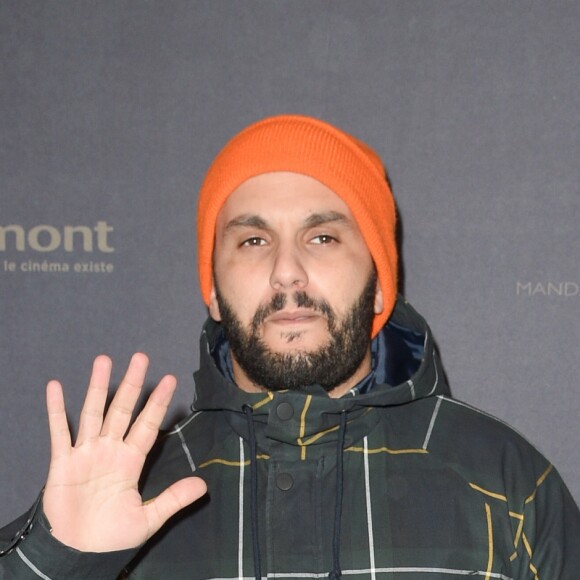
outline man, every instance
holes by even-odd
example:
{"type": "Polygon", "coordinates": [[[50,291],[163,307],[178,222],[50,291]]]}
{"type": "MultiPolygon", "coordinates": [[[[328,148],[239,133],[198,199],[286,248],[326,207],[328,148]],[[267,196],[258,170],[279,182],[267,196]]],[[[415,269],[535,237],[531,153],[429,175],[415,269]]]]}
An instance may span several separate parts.
{"type": "Polygon", "coordinates": [[[327,123],[301,116],[279,116],[257,122],[233,138],[214,161],[201,188],[198,212],[198,242],[201,289],[211,317],[201,333],[201,368],[196,374],[196,398],[191,415],[152,447],[176,382],[165,376],[132,426],[129,421],[148,367],[145,355],[135,355],[107,413],[103,415],[111,365],[107,357],[96,358],[75,445],[71,444],[60,384],[49,382],[47,393],[52,456],[47,484],[36,506],[6,531],[0,571],[13,578],[165,578],[330,577],[427,579],[475,576],[490,579],[576,579],[580,568],[580,513],[555,469],[533,448],[503,423],[451,398],[428,326],[396,292],[395,206],[379,158],[366,145],[327,123]]]}

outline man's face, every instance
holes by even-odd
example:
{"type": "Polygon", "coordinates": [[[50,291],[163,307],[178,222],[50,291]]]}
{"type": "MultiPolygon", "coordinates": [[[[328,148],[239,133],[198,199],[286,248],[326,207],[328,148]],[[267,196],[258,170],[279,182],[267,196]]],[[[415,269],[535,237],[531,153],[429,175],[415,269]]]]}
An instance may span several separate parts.
{"type": "Polygon", "coordinates": [[[214,254],[214,285],[210,300],[210,315],[222,323],[230,344],[235,377],[238,385],[246,390],[296,388],[314,383],[322,384],[334,395],[340,395],[366,375],[370,369],[370,331],[374,315],[383,309],[382,297],[371,256],[348,206],[330,189],[313,178],[291,172],[278,172],[259,175],[246,181],[230,195],[218,216],[214,254]],[[330,374],[334,377],[324,383],[323,379],[330,374]]]}

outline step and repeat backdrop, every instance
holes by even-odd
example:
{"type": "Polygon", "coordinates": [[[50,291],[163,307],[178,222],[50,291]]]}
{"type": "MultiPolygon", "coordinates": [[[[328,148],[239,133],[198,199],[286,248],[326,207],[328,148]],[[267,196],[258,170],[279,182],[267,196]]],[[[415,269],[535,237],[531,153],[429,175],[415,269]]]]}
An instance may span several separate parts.
{"type": "Polygon", "coordinates": [[[100,0],[96,2],[4,0],[0,3],[0,461],[0,522],[5,523],[32,504],[45,480],[49,451],[44,392],[46,381],[57,377],[65,386],[71,425],[75,430],[92,359],[105,352],[115,360],[113,383],[117,385],[132,351],[145,351],[151,359],[148,389],[165,373],[174,373],[181,384],[166,425],[184,416],[192,400],[200,328],[207,314],[198,290],[194,223],[197,191],[209,162],[229,137],[248,124],[267,115],[286,112],[307,114],[329,120],[373,145],[387,165],[400,212],[403,277],[400,289],[432,325],[454,395],[512,424],[553,461],[580,502],[580,400],[578,378],[580,355],[580,74],[580,3],[570,1],[342,0],[250,1],[198,0],[100,0]]]}

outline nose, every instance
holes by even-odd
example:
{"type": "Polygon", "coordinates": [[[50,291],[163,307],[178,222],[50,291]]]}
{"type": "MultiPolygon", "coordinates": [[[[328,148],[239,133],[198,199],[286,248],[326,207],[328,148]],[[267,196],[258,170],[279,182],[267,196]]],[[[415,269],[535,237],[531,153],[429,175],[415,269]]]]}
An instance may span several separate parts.
{"type": "Polygon", "coordinates": [[[307,273],[296,250],[292,248],[284,248],[280,247],[276,253],[270,278],[270,284],[273,289],[277,291],[284,290],[304,289],[308,283],[308,278],[307,273]]]}

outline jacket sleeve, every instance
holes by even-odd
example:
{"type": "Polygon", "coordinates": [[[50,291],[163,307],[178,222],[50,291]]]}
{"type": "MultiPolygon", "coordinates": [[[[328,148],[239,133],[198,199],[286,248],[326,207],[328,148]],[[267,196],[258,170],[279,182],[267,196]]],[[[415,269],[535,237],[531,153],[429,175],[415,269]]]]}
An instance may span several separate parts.
{"type": "Polygon", "coordinates": [[[49,523],[42,510],[42,497],[39,497],[31,509],[25,514],[4,528],[0,530],[0,579],[39,580],[77,580],[81,578],[85,580],[113,580],[118,577],[125,565],[134,557],[138,549],[104,553],[92,553],[80,552],[61,543],[52,536],[49,523]]]}
{"type": "Polygon", "coordinates": [[[524,502],[524,514],[522,530],[519,539],[522,562],[519,579],[548,578],[552,580],[570,580],[577,577],[580,569],[580,511],[557,471],[551,465],[538,480],[534,491],[524,502]]]}

